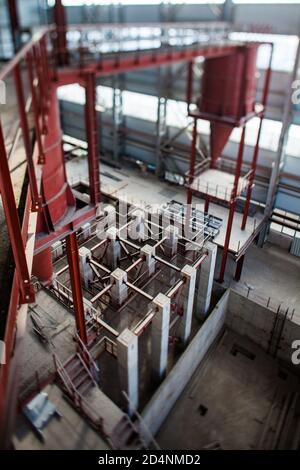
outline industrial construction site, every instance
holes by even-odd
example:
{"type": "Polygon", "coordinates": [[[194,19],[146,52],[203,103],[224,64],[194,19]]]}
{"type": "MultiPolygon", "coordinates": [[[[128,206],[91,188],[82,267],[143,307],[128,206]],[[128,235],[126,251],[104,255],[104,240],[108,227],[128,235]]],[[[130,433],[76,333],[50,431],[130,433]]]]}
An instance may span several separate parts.
{"type": "MultiPolygon", "coordinates": [[[[300,2],[221,0],[210,3],[203,1],[153,1],[1,0],[0,11],[0,449],[39,451],[74,450],[149,452],[172,451],[300,450],[300,42],[300,2]]],[[[127,464],[103,459],[99,464],[127,464]]]]}

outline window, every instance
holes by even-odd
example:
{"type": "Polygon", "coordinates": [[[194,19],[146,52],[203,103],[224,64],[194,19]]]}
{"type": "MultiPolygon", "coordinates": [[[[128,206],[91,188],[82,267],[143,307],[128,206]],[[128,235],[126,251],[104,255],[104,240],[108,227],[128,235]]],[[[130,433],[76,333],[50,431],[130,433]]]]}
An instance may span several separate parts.
{"type": "Polygon", "coordinates": [[[238,4],[280,4],[284,5],[289,4],[300,4],[300,0],[233,0],[233,3],[238,4]]]}
{"type": "MultiPolygon", "coordinates": [[[[166,1],[160,0],[63,0],[63,4],[66,6],[77,6],[98,4],[107,5],[113,4],[144,5],[158,5],[162,3],[181,4],[223,4],[226,0],[213,0],[209,1],[205,0],[170,0],[166,1]]],[[[53,6],[55,0],[48,0],[48,5],[53,6]]]]}
{"type": "Polygon", "coordinates": [[[299,157],[300,159],[300,126],[298,125],[292,124],[289,129],[288,136],[288,138],[286,148],[286,154],[295,157],[299,157]]]}
{"type": "MultiPolygon", "coordinates": [[[[153,122],[157,122],[157,97],[129,91],[123,91],[123,113],[125,115],[153,122]]],[[[281,122],[264,118],[260,143],[261,148],[275,152],[277,151],[282,126],[281,122]]],[[[167,109],[167,125],[179,128],[185,127],[188,123],[188,118],[186,112],[186,103],[180,101],[168,100],[167,109]]],[[[78,85],[68,85],[59,88],[58,93],[59,99],[81,104],[85,104],[85,93],[84,88],[78,85]]],[[[97,86],[97,103],[100,112],[106,109],[111,109],[113,105],[113,92],[112,88],[105,86],[97,86]]],[[[300,126],[293,125],[290,130],[287,148],[287,154],[300,157],[300,126]]],[[[256,142],[259,124],[259,118],[253,118],[247,125],[245,144],[253,147],[256,142]]],[[[210,126],[209,121],[200,119],[198,121],[198,132],[205,135],[209,135],[210,131],[210,126]]],[[[230,137],[230,142],[240,142],[240,137],[241,129],[234,128],[230,137]]]]}
{"type": "MultiPolygon", "coordinates": [[[[247,41],[270,42],[274,42],[274,52],[272,66],[273,70],[284,71],[292,71],[294,66],[297,50],[299,40],[297,36],[293,36],[269,34],[238,32],[234,32],[229,35],[230,39],[238,41],[247,41]]],[[[268,67],[269,57],[269,47],[262,45],[259,49],[258,53],[257,64],[258,68],[265,69],[268,67]]]]}
{"type": "MultiPolygon", "coordinates": [[[[262,126],[262,129],[260,141],[260,148],[261,148],[275,152],[278,150],[278,146],[279,142],[282,125],[281,122],[268,119],[264,119],[262,126]]],[[[260,119],[258,118],[254,118],[247,124],[245,140],[246,145],[253,146],[256,144],[257,137],[260,119]]],[[[241,129],[235,127],[230,137],[230,141],[239,142],[240,140],[241,129]]]]}

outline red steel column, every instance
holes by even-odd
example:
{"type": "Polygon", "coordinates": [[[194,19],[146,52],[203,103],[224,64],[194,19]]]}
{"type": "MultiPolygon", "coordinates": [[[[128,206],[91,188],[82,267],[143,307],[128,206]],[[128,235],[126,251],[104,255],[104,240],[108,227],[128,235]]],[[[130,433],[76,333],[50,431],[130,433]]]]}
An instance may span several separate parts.
{"type": "Polygon", "coordinates": [[[7,4],[9,13],[10,24],[15,53],[18,51],[21,45],[20,31],[20,27],[18,11],[17,7],[16,0],[7,0],[7,4]]]}
{"type": "Polygon", "coordinates": [[[57,65],[61,66],[68,65],[69,61],[69,56],[67,48],[67,38],[66,40],[67,24],[66,13],[65,8],[62,3],[62,0],[56,0],[54,7],[54,21],[56,25],[56,39],[55,43],[56,55],[56,61],[57,65]]]}
{"type": "Polygon", "coordinates": [[[1,121],[0,123],[0,185],[1,197],[4,209],[6,222],[14,259],[17,274],[19,279],[21,295],[21,303],[30,303],[34,301],[34,291],[32,286],[28,269],[21,229],[18,213],[15,200],[8,162],[4,139],[2,131],[1,121]]]}
{"type": "Polygon", "coordinates": [[[33,64],[33,57],[31,52],[29,52],[26,57],[27,63],[29,84],[32,98],[32,107],[34,118],[35,127],[35,131],[38,149],[39,156],[38,157],[38,164],[45,164],[45,156],[42,141],[42,132],[40,124],[38,104],[38,100],[36,91],[35,78],[33,64]]]}
{"type": "Polygon", "coordinates": [[[86,135],[88,146],[88,160],[89,174],[90,196],[92,205],[100,202],[101,195],[100,190],[99,163],[98,138],[97,116],[96,109],[96,85],[95,74],[89,72],[85,77],[86,81],[85,94],[86,99],[85,110],[86,135]]]}
{"type": "Polygon", "coordinates": [[[244,210],[241,228],[243,230],[245,229],[249,212],[250,204],[255,176],[256,172],[259,149],[260,140],[263,121],[265,116],[265,110],[269,93],[270,84],[272,69],[272,64],[274,47],[271,43],[271,49],[268,70],[267,68],[265,79],[262,101],[263,109],[260,119],[259,128],[257,136],[256,144],[254,150],[251,166],[251,170],[247,192],[244,210]]]}
{"type": "Polygon", "coordinates": [[[207,213],[208,213],[209,209],[210,198],[209,195],[206,195],[205,199],[204,212],[207,213]]]}
{"type": "Polygon", "coordinates": [[[193,192],[191,188],[190,190],[190,185],[193,183],[195,174],[196,153],[197,133],[197,118],[194,118],[192,141],[191,154],[189,171],[188,180],[187,205],[192,203],[192,194],[193,192]]]}
{"type": "Polygon", "coordinates": [[[254,179],[256,171],[257,162],[259,151],[259,145],[261,133],[262,128],[263,118],[260,118],[259,128],[257,136],[256,144],[254,149],[252,161],[251,166],[251,171],[250,173],[248,185],[246,199],[245,203],[241,228],[243,230],[245,229],[249,212],[251,198],[253,186],[254,184],[254,179]]]}
{"type": "Polygon", "coordinates": [[[192,61],[188,63],[187,78],[187,100],[186,98],[187,104],[187,110],[189,114],[190,104],[192,100],[193,92],[193,61],[192,61]]]}
{"type": "Polygon", "coordinates": [[[83,299],[80,271],[78,250],[78,246],[77,241],[76,234],[75,232],[66,237],[66,242],[67,256],[69,267],[71,281],[73,301],[73,306],[75,315],[76,323],[77,330],[80,338],[84,344],[87,344],[87,336],[85,318],[83,299]]]}
{"type": "Polygon", "coordinates": [[[231,196],[227,226],[224,246],[220,272],[219,278],[219,282],[224,282],[224,277],[228,255],[229,247],[230,240],[234,215],[236,204],[236,196],[237,196],[239,180],[241,172],[241,167],[242,165],[244,148],[246,127],[244,125],[242,132],[238,153],[234,183],[231,196]]]}

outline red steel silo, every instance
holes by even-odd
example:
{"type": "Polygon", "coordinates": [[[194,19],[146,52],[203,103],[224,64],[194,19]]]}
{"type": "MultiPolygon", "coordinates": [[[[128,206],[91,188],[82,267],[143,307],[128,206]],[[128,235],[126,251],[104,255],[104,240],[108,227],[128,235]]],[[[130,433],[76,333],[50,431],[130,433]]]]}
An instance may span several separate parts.
{"type": "Polygon", "coordinates": [[[207,114],[207,119],[211,121],[211,151],[212,167],[220,155],[228,140],[233,128],[237,125],[239,120],[254,111],[256,92],[256,64],[258,44],[254,43],[238,47],[236,53],[221,57],[205,59],[202,80],[202,95],[198,102],[198,106],[200,111],[207,114]]]}
{"type": "MultiPolygon", "coordinates": [[[[55,88],[51,94],[50,100],[51,106],[48,123],[48,131],[44,141],[45,157],[46,161],[43,167],[42,180],[42,191],[44,211],[38,216],[36,238],[55,230],[55,226],[63,224],[65,220],[70,218],[74,214],[76,207],[76,202],[71,189],[67,182],[62,144],[62,132],[60,124],[59,106],[55,88]]],[[[43,284],[49,284],[52,280],[53,272],[51,252],[51,248],[47,248],[34,257],[33,268],[33,272],[43,284]]]]}

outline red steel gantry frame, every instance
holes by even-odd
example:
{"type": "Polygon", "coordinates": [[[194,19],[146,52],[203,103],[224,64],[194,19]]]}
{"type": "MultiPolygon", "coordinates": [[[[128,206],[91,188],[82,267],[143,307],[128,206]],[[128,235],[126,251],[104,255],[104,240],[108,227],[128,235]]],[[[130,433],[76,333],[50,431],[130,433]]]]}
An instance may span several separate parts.
{"type": "MultiPolygon", "coordinates": [[[[267,43],[270,47],[270,54],[268,67],[265,74],[262,99],[261,108],[258,112],[253,112],[248,116],[240,118],[234,122],[226,117],[215,117],[199,111],[190,111],[190,107],[193,94],[193,61],[189,62],[187,74],[187,99],[188,115],[193,117],[193,129],[192,136],[191,153],[187,185],[187,204],[192,205],[193,193],[200,192],[192,188],[192,184],[195,178],[196,157],[197,153],[196,147],[197,143],[197,125],[198,119],[204,119],[229,124],[234,127],[241,127],[242,131],[237,155],[233,188],[231,192],[229,204],[229,211],[224,245],[220,271],[218,281],[223,283],[229,250],[231,235],[238,194],[238,185],[242,167],[245,142],[246,126],[248,121],[254,117],[259,117],[259,126],[251,163],[251,168],[247,175],[248,182],[241,229],[245,231],[249,211],[257,164],[262,126],[265,115],[266,108],[269,91],[272,68],[273,50],[274,48],[272,43],[267,43]]],[[[237,256],[237,264],[235,276],[235,280],[239,280],[241,275],[245,252],[241,251],[237,256]]],[[[209,195],[205,195],[205,212],[208,212],[210,199],[216,199],[209,195]]]]}
{"type": "Polygon", "coordinates": [[[100,202],[100,189],[99,166],[98,134],[96,103],[96,85],[95,74],[91,73],[87,73],[85,76],[85,88],[86,98],[85,113],[86,131],[86,135],[88,146],[88,163],[89,171],[90,193],[91,203],[95,205],[100,202]]]}
{"type": "MultiPolygon", "coordinates": [[[[97,142],[97,128],[95,110],[95,81],[98,76],[115,74],[138,69],[180,62],[190,62],[198,56],[213,57],[228,55],[237,49],[235,44],[213,45],[193,45],[167,50],[159,49],[148,52],[142,51],[116,54],[113,58],[104,56],[100,62],[96,57],[87,64],[76,64],[71,67],[57,69],[54,65],[66,65],[69,61],[66,39],[65,17],[61,15],[56,28],[52,26],[40,30],[0,72],[0,80],[7,81],[10,75],[14,76],[20,123],[23,139],[24,153],[26,157],[29,183],[23,218],[19,218],[2,127],[0,121],[0,188],[15,266],[15,270],[3,340],[6,344],[6,364],[0,366],[0,446],[10,432],[5,426],[8,414],[13,412],[16,403],[9,397],[9,390],[17,388],[16,379],[9,374],[9,370],[14,368],[17,358],[14,352],[16,348],[16,323],[20,304],[33,302],[34,293],[30,278],[31,273],[33,249],[32,240],[34,233],[28,231],[36,228],[36,217],[34,213],[48,210],[42,203],[41,184],[41,176],[46,158],[51,158],[51,149],[44,149],[44,143],[50,105],[48,101],[50,91],[61,85],[69,83],[78,83],[86,87],[86,119],[91,200],[94,205],[100,201],[99,158],[97,142]],[[34,118],[35,145],[32,146],[27,114],[29,109],[25,96],[23,76],[27,69],[31,99],[31,107],[34,118]]],[[[76,228],[87,220],[83,215],[77,225],[71,223],[57,235],[58,239],[66,238],[71,275],[76,323],[82,341],[86,342],[80,275],[78,265],[78,247],[74,240],[76,228]]],[[[57,1],[58,10],[63,9],[61,1],[57,1]]],[[[196,128],[193,141],[196,142],[196,128]]]]}

